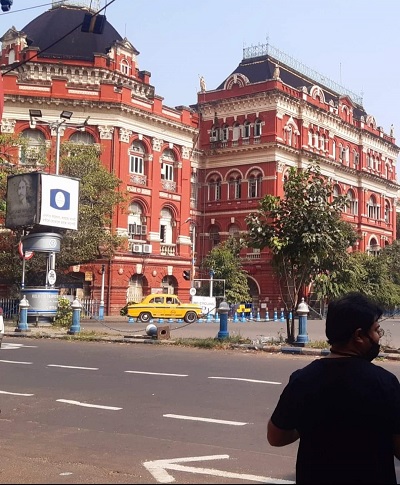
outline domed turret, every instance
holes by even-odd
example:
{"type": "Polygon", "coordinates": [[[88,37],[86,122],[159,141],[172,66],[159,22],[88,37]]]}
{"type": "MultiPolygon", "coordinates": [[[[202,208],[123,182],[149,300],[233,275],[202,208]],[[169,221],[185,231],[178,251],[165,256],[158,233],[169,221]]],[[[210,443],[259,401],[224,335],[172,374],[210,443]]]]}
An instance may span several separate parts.
{"type": "Polygon", "coordinates": [[[86,33],[81,31],[81,25],[84,19],[85,13],[94,13],[93,8],[89,9],[86,5],[87,1],[75,1],[53,2],[53,7],[36,18],[26,25],[22,30],[26,37],[27,42],[29,46],[38,48],[40,52],[38,58],[48,58],[70,60],[92,61],[95,54],[106,54],[114,42],[123,40],[121,36],[106,19],[104,23],[104,29],[102,34],[86,33]]]}

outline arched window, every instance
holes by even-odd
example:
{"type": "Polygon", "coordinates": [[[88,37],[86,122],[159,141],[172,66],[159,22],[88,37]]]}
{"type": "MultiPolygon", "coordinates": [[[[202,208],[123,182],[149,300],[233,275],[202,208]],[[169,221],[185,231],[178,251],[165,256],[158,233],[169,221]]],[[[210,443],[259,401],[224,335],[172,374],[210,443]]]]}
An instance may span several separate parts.
{"type": "Polygon", "coordinates": [[[241,176],[239,173],[235,173],[230,176],[228,183],[228,199],[240,199],[241,197],[241,185],[242,181],[241,176]]]}
{"type": "Polygon", "coordinates": [[[143,209],[141,205],[136,202],[132,202],[128,209],[128,235],[129,239],[136,240],[145,240],[147,232],[146,218],[143,214],[143,209]]]}
{"type": "Polygon", "coordinates": [[[122,59],[120,63],[120,69],[121,73],[125,75],[129,75],[130,70],[130,66],[127,60],[123,59],[122,59]]]}
{"type": "Polygon", "coordinates": [[[212,178],[211,177],[208,183],[208,199],[209,201],[213,201],[220,200],[221,198],[221,179],[217,176],[216,176],[212,178]]]}
{"type": "Polygon", "coordinates": [[[228,125],[224,125],[221,129],[221,141],[225,142],[228,141],[229,137],[229,129],[228,125]]]}
{"type": "Polygon", "coordinates": [[[249,138],[250,136],[250,122],[246,121],[243,126],[243,138],[249,138]]]}
{"type": "Polygon", "coordinates": [[[254,136],[256,137],[260,137],[262,133],[262,121],[260,120],[256,120],[254,128],[254,136]]]}
{"type": "Polygon", "coordinates": [[[126,297],[127,304],[129,302],[133,302],[140,303],[143,299],[143,288],[144,284],[143,279],[144,281],[143,275],[134,274],[130,279],[126,297]]]}
{"type": "Polygon", "coordinates": [[[313,132],[314,131],[310,130],[308,132],[308,145],[311,147],[313,144],[313,132]]]}
{"type": "Polygon", "coordinates": [[[44,161],[46,150],[46,139],[44,135],[41,131],[32,129],[27,129],[22,132],[21,136],[27,140],[27,145],[25,150],[21,150],[20,163],[28,165],[35,165],[44,161]]]}
{"type": "Polygon", "coordinates": [[[367,204],[368,212],[368,217],[374,219],[379,219],[379,207],[376,201],[375,196],[371,195],[371,196],[367,204]]]}
{"type": "Polygon", "coordinates": [[[160,239],[161,243],[172,244],[173,228],[173,216],[172,211],[168,208],[162,208],[160,216],[160,239]]]}
{"type": "Polygon", "coordinates": [[[374,256],[378,256],[381,249],[376,239],[377,238],[372,237],[369,242],[369,246],[367,247],[367,251],[370,255],[374,256]]]}
{"type": "Polygon", "coordinates": [[[384,215],[385,221],[388,225],[390,222],[390,212],[391,214],[390,205],[386,200],[385,205],[385,213],[384,215]]]}
{"type": "Polygon", "coordinates": [[[259,173],[252,173],[249,178],[248,183],[248,191],[249,189],[248,196],[250,198],[254,198],[261,197],[261,189],[262,175],[259,173]]]}
{"type": "Polygon", "coordinates": [[[174,152],[170,149],[166,149],[163,153],[161,158],[162,162],[161,166],[161,170],[162,188],[166,190],[175,191],[176,187],[175,176],[174,171],[175,173],[175,157],[174,152]]]}
{"type": "Polygon", "coordinates": [[[337,198],[340,195],[341,191],[339,185],[335,184],[333,187],[333,198],[337,198]]]}
{"type": "Polygon", "coordinates": [[[129,173],[135,174],[144,175],[145,171],[144,164],[144,156],[145,152],[144,147],[142,143],[138,141],[134,141],[131,146],[129,153],[129,173]]]}
{"type": "Polygon", "coordinates": [[[240,136],[240,127],[239,123],[235,123],[233,126],[232,136],[232,140],[233,142],[237,142],[239,140],[240,136]]]}
{"type": "Polygon", "coordinates": [[[346,212],[347,212],[353,215],[357,215],[358,213],[358,202],[355,197],[354,191],[351,188],[347,193],[347,203],[346,212]]]}
{"type": "Polygon", "coordinates": [[[229,226],[229,230],[228,230],[230,238],[231,237],[238,238],[240,237],[240,233],[239,226],[236,224],[232,224],[229,226]]]}
{"type": "Polygon", "coordinates": [[[87,132],[79,132],[81,131],[74,133],[70,136],[69,141],[76,144],[89,145],[91,145],[95,144],[95,139],[92,134],[91,134],[87,132]]]}

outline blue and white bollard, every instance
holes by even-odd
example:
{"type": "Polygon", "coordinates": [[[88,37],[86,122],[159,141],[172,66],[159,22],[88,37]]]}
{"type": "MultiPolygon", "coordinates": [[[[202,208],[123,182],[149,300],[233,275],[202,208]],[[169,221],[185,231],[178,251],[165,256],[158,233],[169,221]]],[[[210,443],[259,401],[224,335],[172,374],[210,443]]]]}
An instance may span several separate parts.
{"type": "Polygon", "coordinates": [[[207,323],[211,323],[212,321],[212,315],[210,311],[207,315],[207,323]]]}
{"type": "Polygon", "coordinates": [[[218,312],[220,316],[220,329],[217,335],[217,339],[222,339],[229,338],[228,325],[228,317],[229,307],[228,303],[224,300],[220,303],[218,310],[218,312]]]}
{"type": "Polygon", "coordinates": [[[237,311],[235,311],[234,314],[233,322],[236,323],[239,321],[237,311]]]}
{"type": "Polygon", "coordinates": [[[260,312],[258,309],[256,317],[256,321],[261,321],[260,312]]]}
{"type": "Polygon", "coordinates": [[[128,318],[128,323],[134,323],[134,318],[130,316],[128,318]]]}
{"type": "Polygon", "coordinates": [[[280,321],[283,322],[285,322],[284,310],[282,308],[281,310],[280,317],[280,321]]]}
{"type": "Polygon", "coordinates": [[[273,319],[273,321],[277,321],[278,319],[277,308],[274,308],[273,319]]]}
{"type": "Polygon", "coordinates": [[[27,321],[27,315],[28,309],[30,305],[28,301],[24,295],[19,304],[19,319],[17,328],[14,330],[17,332],[29,332],[30,330],[27,321]]]}
{"type": "Polygon", "coordinates": [[[266,313],[265,318],[266,321],[270,321],[269,315],[269,311],[267,307],[266,309],[266,313]]]}
{"type": "Polygon", "coordinates": [[[307,317],[309,312],[309,308],[307,304],[304,300],[303,298],[297,309],[297,313],[299,316],[299,333],[294,344],[300,346],[304,346],[309,340],[307,330],[307,317]]]}
{"type": "Polygon", "coordinates": [[[241,322],[245,323],[246,321],[245,314],[246,313],[242,312],[241,317],[241,322]]]}
{"type": "Polygon", "coordinates": [[[78,299],[76,299],[72,302],[71,307],[73,311],[72,320],[72,324],[70,328],[67,333],[71,335],[75,334],[80,333],[80,315],[82,308],[82,306],[78,299]]]}

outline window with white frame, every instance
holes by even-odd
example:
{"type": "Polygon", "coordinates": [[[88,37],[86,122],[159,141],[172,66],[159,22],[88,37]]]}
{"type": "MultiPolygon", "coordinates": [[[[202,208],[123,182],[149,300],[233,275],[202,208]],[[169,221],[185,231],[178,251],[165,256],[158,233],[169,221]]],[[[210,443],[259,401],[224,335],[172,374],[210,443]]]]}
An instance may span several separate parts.
{"type": "Polygon", "coordinates": [[[251,174],[248,180],[248,191],[249,189],[248,197],[250,198],[254,198],[261,197],[261,182],[262,178],[261,174],[257,173],[252,173],[254,174],[251,174]]]}
{"type": "Polygon", "coordinates": [[[145,171],[144,162],[144,158],[145,150],[142,143],[138,141],[134,141],[129,150],[129,172],[133,174],[144,175],[145,171]]]}
{"type": "Polygon", "coordinates": [[[332,141],[332,156],[335,161],[336,159],[336,143],[333,139],[332,141]]]}
{"type": "Polygon", "coordinates": [[[379,213],[379,205],[377,204],[375,196],[371,195],[371,196],[367,204],[368,212],[368,217],[372,219],[379,219],[380,214],[379,213]]]}
{"type": "Polygon", "coordinates": [[[70,136],[69,141],[76,144],[87,145],[91,145],[95,144],[95,139],[93,135],[89,133],[84,131],[84,132],[79,131],[79,132],[74,133],[70,136]]]}
{"type": "Polygon", "coordinates": [[[390,206],[388,202],[385,202],[385,213],[384,215],[385,221],[388,225],[390,222],[390,206]]]}
{"type": "Polygon", "coordinates": [[[314,131],[310,130],[308,132],[308,145],[311,146],[313,145],[313,132],[314,131]]]}
{"type": "Polygon", "coordinates": [[[333,187],[333,194],[332,194],[334,199],[338,197],[339,197],[340,193],[340,189],[339,185],[335,184],[333,187]]]}
{"type": "Polygon", "coordinates": [[[168,208],[162,208],[160,215],[160,242],[167,244],[172,244],[173,234],[173,215],[172,211],[168,208]]]}
{"type": "Polygon", "coordinates": [[[243,138],[249,138],[250,136],[250,122],[246,121],[243,126],[243,138]]]}
{"type": "Polygon", "coordinates": [[[162,155],[161,176],[162,179],[170,181],[174,181],[174,170],[175,156],[172,150],[169,149],[164,151],[162,155]]]}
{"type": "Polygon", "coordinates": [[[359,156],[358,151],[357,153],[354,149],[353,154],[353,160],[354,168],[358,168],[359,162],[359,156]]]}
{"type": "Polygon", "coordinates": [[[235,123],[233,127],[232,136],[232,141],[235,142],[239,140],[240,136],[240,125],[237,123],[235,123]]]}
{"type": "Polygon", "coordinates": [[[225,142],[228,141],[229,137],[229,127],[226,125],[224,125],[221,129],[221,141],[225,142]]]}
{"type": "Polygon", "coordinates": [[[354,191],[350,188],[347,193],[347,206],[345,212],[349,213],[352,215],[357,215],[358,213],[358,202],[355,197],[354,191]]]}
{"type": "Polygon", "coordinates": [[[147,229],[146,220],[143,213],[143,209],[141,205],[137,202],[133,202],[129,205],[128,212],[128,235],[129,239],[138,240],[146,240],[147,229]]]}
{"type": "Polygon", "coordinates": [[[208,184],[208,199],[209,201],[213,201],[220,200],[221,198],[221,179],[219,178],[211,178],[208,184]]]}
{"type": "Polygon", "coordinates": [[[120,63],[120,69],[121,73],[125,75],[129,75],[130,70],[130,66],[127,60],[126,59],[122,59],[120,63]]]}
{"type": "Polygon", "coordinates": [[[241,197],[241,185],[242,181],[241,176],[240,174],[232,174],[229,179],[228,184],[228,199],[240,199],[241,197]]]}
{"type": "Polygon", "coordinates": [[[24,150],[21,150],[20,161],[21,164],[31,165],[35,165],[43,161],[45,155],[46,149],[46,139],[44,135],[41,131],[32,129],[27,129],[22,132],[21,136],[27,140],[27,145],[24,150]]]}
{"type": "Polygon", "coordinates": [[[197,206],[198,194],[198,180],[197,173],[193,172],[191,174],[191,188],[190,196],[192,205],[197,206]]]}
{"type": "Polygon", "coordinates": [[[219,130],[218,126],[214,126],[211,131],[210,134],[210,142],[215,142],[219,141],[219,130]]]}
{"type": "Polygon", "coordinates": [[[260,120],[256,120],[254,127],[254,136],[256,137],[260,137],[262,133],[262,121],[260,120]]]}

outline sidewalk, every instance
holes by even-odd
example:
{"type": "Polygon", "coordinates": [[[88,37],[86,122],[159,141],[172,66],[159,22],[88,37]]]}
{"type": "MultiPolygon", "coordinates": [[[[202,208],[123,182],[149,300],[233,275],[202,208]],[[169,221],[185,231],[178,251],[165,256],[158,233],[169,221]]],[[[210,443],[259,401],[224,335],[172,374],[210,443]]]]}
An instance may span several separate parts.
{"type": "MultiPolygon", "coordinates": [[[[128,323],[127,317],[105,317],[103,321],[91,319],[83,319],[80,324],[81,335],[93,334],[91,340],[137,343],[171,343],[176,339],[197,339],[216,338],[220,328],[219,323],[202,321],[191,324],[179,323],[175,321],[153,322],[154,325],[168,328],[170,335],[170,339],[157,339],[146,334],[146,325],[140,322],[128,323]]],[[[245,339],[251,340],[252,344],[238,344],[233,347],[284,353],[306,355],[325,355],[330,352],[326,349],[295,346],[289,346],[283,343],[286,337],[286,322],[276,321],[258,321],[236,322],[228,320],[228,331],[230,337],[240,336],[245,339]]],[[[29,332],[15,332],[16,325],[6,321],[4,339],[21,337],[36,338],[64,338],[68,336],[68,329],[60,328],[49,325],[29,325],[29,332]]],[[[386,358],[394,360],[400,360],[400,318],[390,318],[380,322],[385,331],[385,335],[380,343],[387,349],[379,355],[386,358]]],[[[307,320],[307,331],[310,343],[326,343],[324,320],[307,320]]],[[[298,328],[298,321],[296,321],[296,335],[298,328]]]]}

